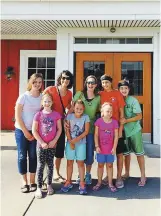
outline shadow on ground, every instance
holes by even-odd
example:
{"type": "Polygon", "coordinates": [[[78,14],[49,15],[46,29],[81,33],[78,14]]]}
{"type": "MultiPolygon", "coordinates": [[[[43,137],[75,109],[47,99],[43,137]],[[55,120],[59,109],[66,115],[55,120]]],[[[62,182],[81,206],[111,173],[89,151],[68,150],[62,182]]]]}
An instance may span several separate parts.
{"type": "MultiPolygon", "coordinates": [[[[114,198],[119,200],[136,199],[159,199],[160,197],[160,178],[155,177],[151,177],[147,179],[147,184],[143,187],[138,187],[137,182],[138,184],[139,178],[131,177],[129,179],[125,181],[125,187],[121,189],[118,189],[118,191],[114,193],[109,191],[110,190],[106,187],[108,186],[102,186],[102,188],[98,191],[93,191],[92,188],[97,182],[97,180],[95,179],[93,179],[93,184],[87,187],[88,194],[86,195],[89,196],[101,197],[114,198]]],[[[73,180],[74,187],[69,191],[70,192],[65,193],[67,195],[79,195],[78,184],[77,186],[73,180]]],[[[58,183],[54,183],[53,186],[56,192],[55,193],[60,195],[61,194],[65,194],[60,190],[63,185],[58,183]]]]}

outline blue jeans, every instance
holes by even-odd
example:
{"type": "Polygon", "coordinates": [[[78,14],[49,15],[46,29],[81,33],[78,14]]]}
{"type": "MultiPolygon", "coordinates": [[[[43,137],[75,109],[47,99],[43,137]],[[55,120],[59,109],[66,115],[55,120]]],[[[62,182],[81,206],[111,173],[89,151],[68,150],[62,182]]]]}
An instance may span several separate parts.
{"type": "Polygon", "coordinates": [[[31,141],[27,140],[22,131],[22,130],[16,128],[15,131],[15,137],[17,145],[18,155],[18,167],[19,173],[23,175],[27,173],[27,156],[28,154],[29,164],[29,172],[32,173],[36,173],[37,163],[36,147],[37,143],[36,140],[31,141]]]}
{"type": "Polygon", "coordinates": [[[89,133],[86,137],[86,157],[85,164],[88,165],[92,165],[94,161],[94,134],[89,133]]]}

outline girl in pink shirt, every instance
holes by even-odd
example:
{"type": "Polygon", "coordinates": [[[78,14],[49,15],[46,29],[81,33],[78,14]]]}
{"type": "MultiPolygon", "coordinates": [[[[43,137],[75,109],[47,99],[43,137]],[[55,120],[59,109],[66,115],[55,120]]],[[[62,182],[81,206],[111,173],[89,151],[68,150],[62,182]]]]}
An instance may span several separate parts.
{"type": "Polygon", "coordinates": [[[116,120],[112,119],[112,104],[108,103],[104,103],[102,106],[101,111],[101,115],[102,117],[98,119],[95,123],[95,137],[94,135],[96,151],[97,152],[96,157],[98,164],[98,183],[92,189],[98,191],[101,187],[102,183],[103,172],[104,168],[104,164],[106,164],[107,173],[108,177],[109,188],[112,192],[116,192],[116,188],[113,184],[113,168],[114,156],[116,153],[116,149],[118,141],[118,127],[119,129],[118,123],[116,120]]]}
{"type": "Polygon", "coordinates": [[[37,141],[37,159],[38,163],[37,174],[37,190],[35,194],[36,199],[37,198],[42,198],[42,189],[41,191],[43,180],[43,173],[45,165],[46,163],[48,167],[47,184],[48,195],[53,195],[54,191],[51,185],[52,181],[53,173],[53,161],[55,153],[57,142],[61,134],[62,130],[61,119],[61,115],[57,112],[52,110],[53,103],[53,99],[51,95],[47,93],[43,95],[42,100],[42,104],[43,110],[37,113],[36,114],[33,121],[32,131],[34,136],[37,141]]]}

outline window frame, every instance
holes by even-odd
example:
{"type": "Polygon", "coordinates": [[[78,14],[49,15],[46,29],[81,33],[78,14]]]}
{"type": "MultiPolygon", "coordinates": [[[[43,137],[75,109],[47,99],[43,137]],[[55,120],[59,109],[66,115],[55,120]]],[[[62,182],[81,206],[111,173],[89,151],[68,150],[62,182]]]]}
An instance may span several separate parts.
{"type": "Polygon", "coordinates": [[[28,58],[31,57],[42,57],[49,58],[47,57],[51,58],[49,57],[55,58],[55,72],[56,70],[56,50],[20,50],[20,68],[19,85],[19,94],[23,94],[26,90],[27,85],[28,81],[28,58]]]}

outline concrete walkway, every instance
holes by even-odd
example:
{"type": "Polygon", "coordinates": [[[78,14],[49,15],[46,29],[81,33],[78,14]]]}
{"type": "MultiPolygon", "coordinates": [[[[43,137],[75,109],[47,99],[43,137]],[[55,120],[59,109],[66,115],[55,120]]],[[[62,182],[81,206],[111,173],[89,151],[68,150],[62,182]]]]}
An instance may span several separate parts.
{"type": "MultiPolygon", "coordinates": [[[[66,194],[60,193],[61,184],[57,183],[52,184],[56,191],[56,194],[52,196],[48,196],[44,193],[44,198],[40,200],[35,199],[33,193],[23,194],[20,191],[20,178],[17,169],[17,154],[14,137],[14,133],[2,133],[1,136],[1,189],[1,216],[20,216],[24,215],[31,216],[37,215],[41,216],[47,215],[66,216],[70,215],[71,216],[99,216],[97,215],[105,216],[109,215],[118,216],[159,216],[160,206],[160,149],[158,145],[149,144],[145,144],[146,155],[146,171],[148,179],[147,185],[143,188],[139,188],[137,185],[139,178],[139,170],[135,156],[132,157],[131,170],[131,176],[125,183],[125,187],[117,192],[112,194],[105,186],[99,192],[93,192],[91,189],[92,185],[88,187],[88,196],[80,196],[78,193],[78,188],[76,184],[73,189],[73,190],[66,194]]],[[[93,181],[94,185],[96,182],[96,173],[97,163],[94,163],[92,171],[93,181]]],[[[65,177],[66,159],[64,159],[60,170],[65,177]]],[[[74,168],[73,180],[75,180],[77,176],[76,164],[74,168]]],[[[116,165],[114,165],[114,177],[116,177],[116,165]]]]}

